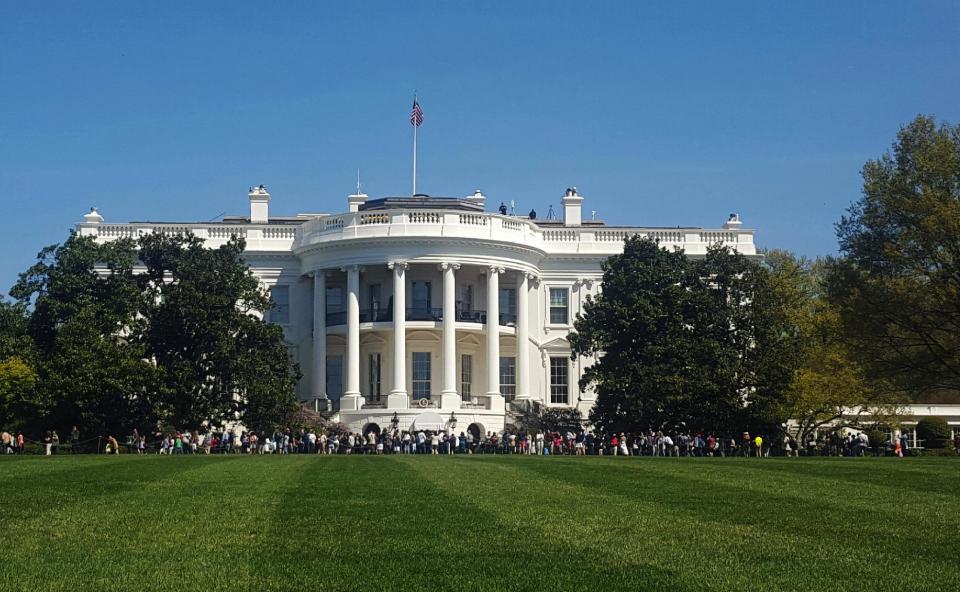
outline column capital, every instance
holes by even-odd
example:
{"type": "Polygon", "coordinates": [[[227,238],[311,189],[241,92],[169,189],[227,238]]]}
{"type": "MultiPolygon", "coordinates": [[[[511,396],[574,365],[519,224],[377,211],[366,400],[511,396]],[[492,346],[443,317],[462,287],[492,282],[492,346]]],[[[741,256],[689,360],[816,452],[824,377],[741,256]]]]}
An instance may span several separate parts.
{"type": "Polygon", "coordinates": [[[388,268],[395,271],[401,271],[409,269],[409,263],[406,261],[391,261],[387,263],[388,268]]]}
{"type": "Polygon", "coordinates": [[[488,267],[488,269],[489,273],[494,274],[502,274],[505,272],[505,268],[500,266],[492,265],[488,267]]]}
{"type": "Polygon", "coordinates": [[[523,272],[523,274],[527,280],[532,282],[536,284],[540,283],[541,279],[539,275],[532,272],[523,272]]]}
{"type": "Polygon", "coordinates": [[[363,272],[363,266],[356,264],[352,264],[350,265],[341,266],[340,271],[345,272],[363,272]]]}
{"type": "Polygon", "coordinates": [[[438,266],[439,269],[443,271],[448,270],[446,269],[451,268],[455,271],[460,269],[461,265],[460,263],[452,262],[448,262],[444,261],[446,262],[441,262],[438,266]]]}

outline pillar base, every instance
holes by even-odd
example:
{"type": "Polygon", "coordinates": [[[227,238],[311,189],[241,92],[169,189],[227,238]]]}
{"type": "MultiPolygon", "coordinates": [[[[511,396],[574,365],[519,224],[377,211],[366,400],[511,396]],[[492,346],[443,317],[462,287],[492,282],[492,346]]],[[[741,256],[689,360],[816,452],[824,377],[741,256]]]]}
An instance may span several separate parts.
{"type": "Polygon", "coordinates": [[[360,394],[346,394],[340,398],[340,411],[353,411],[360,410],[362,407],[364,399],[360,394]]]}
{"type": "Polygon", "coordinates": [[[409,398],[406,392],[390,392],[387,397],[387,409],[407,409],[410,407],[409,398]]]}
{"type": "Polygon", "coordinates": [[[443,409],[460,409],[461,398],[459,394],[455,392],[443,392],[440,397],[440,407],[443,409]]]}
{"type": "Polygon", "coordinates": [[[487,393],[488,407],[490,411],[503,412],[505,411],[505,399],[502,394],[498,393],[487,393]]]}

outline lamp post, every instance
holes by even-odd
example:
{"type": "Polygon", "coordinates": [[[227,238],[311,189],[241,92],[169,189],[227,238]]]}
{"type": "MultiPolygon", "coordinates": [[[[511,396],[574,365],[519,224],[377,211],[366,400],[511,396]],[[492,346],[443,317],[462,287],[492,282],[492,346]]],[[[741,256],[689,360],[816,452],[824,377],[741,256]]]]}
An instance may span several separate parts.
{"type": "Polygon", "coordinates": [[[451,412],[451,414],[449,422],[451,429],[455,429],[457,424],[457,419],[455,413],[456,412],[451,412]]]}
{"type": "Polygon", "coordinates": [[[399,422],[399,418],[397,412],[395,411],[391,420],[391,423],[394,431],[396,431],[398,427],[399,422]]]}

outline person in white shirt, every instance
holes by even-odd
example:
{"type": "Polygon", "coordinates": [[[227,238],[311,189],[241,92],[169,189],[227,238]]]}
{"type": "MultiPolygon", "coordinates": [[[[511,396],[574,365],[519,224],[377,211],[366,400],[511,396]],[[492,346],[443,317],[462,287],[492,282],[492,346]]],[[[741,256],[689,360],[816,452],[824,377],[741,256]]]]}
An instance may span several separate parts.
{"type": "Polygon", "coordinates": [[[432,432],[430,437],[431,449],[431,454],[436,455],[438,454],[438,448],[440,439],[438,433],[432,432]]]}

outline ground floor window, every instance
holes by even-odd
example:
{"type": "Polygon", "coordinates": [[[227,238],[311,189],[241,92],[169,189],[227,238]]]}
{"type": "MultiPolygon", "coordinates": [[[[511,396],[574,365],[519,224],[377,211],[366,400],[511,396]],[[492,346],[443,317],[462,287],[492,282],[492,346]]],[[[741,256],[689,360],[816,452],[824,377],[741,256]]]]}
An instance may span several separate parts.
{"type": "Polygon", "coordinates": [[[381,353],[371,353],[368,357],[368,379],[369,393],[368,400],[372,402],[379,402],[381,399],[382,388],[381,383],[381,353]]]}
{"type": "Polygon", "coordinates": [[[472,396],[472,355],[466,354],[461,354],[461,396],[463,401],[470,401],[472,396]]]}
{"type": "Polygon", "coordinates": [[[569,404],[569,358],[565,357],[550,357],[550,392],[552,404],[569,404]]]}
{"type": "Polygon", "coordinates": [[[330,399],[338,399],[342,396],[343,382],[343,357],[338,355],[333,355],[326,358],[327,373],[326,380],[326,391],[330,399]]]}
{"type": "Polygon", "coordinates": [[[513,400],[516,394],[516,361],[515,357],[501,357],[499,361],[500,391],[504,397],[505,401],[509,402],[513,400]]]}
{"type": "Polygon", "coordinates": [[[412,394],[414,399],[429,398],[431,391],[431,357],[429,352],[412,352],[412,394]]]}

